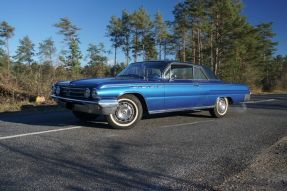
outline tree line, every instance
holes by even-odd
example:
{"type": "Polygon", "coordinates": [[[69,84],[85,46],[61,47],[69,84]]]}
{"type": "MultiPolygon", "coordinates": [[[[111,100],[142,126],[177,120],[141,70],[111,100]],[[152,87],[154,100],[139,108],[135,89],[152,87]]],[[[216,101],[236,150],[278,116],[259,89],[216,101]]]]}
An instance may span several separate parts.
{"type": "Polygon", "coordinates": [[[242,2],[235,0],[184,0],[175,6],[173,12],[174,20],[165,20],[159,10],[152,17],[143,6],[133,12],[123,10],[121,16],[112,16],[107,24],[106,35],[112,43],[114,65],[108,65],[108,58],[111,51],[105,47],[103,43],[90,43],[84,55],[79,48],[81,42],[79,36],[80,28],[67,17],[61,18],[52,26],[58,28],[58,34],[62,36],[64,48],[57,50],[54,40],[50,38],[43,40],[37,47],[27,35],[19,40],[19,44],[14,55],[10,53],[9,40],[14,37],[15,28],[5,21],[0,23],[0,76],[2,84],[8,84],[12,87],[30,91],[31,93],[48,95],[51,84],[57,80],[64,79],[75,79],[83,77],[98,77],[113,76],[131,62],[151,60],[175,60],[207,65],[223,80],[246,83],[254,89],[272,90],[275,88],[286,89],[287,56],[275,55],[277,43],[272,40],[275,34],[272,30],[272,23],[263,23],[253,26],[242,13],[242,2]],[[125,60],[119,63],[118,59],[118,53],[124,54],[125,60]],[[83,67],[81,63],[85,59],[86,63],[83,67]]]}

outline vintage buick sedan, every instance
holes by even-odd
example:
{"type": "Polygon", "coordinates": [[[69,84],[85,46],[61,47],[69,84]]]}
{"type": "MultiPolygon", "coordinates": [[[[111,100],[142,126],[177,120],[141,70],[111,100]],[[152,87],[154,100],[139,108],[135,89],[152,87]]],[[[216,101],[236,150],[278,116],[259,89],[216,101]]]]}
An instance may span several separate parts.
{"type": "Polygon", "coordinates": [[[51,97],[58,102],[64,103],[66,108],[70,109],[77,118],[83,121],[92,121],[96,119],[98,115],[105,115],[109,124],[114,128],[127,129],[135,126],[138,121],[142,118],[143,114],[152,114],[179,111],[202,110],[208,110],[212,116],[219,118],[224,116],[227,112],[230,104],[236,104],[250,99],[250,91],[247,85],[230,83],[219,80],[210,69],[202,65],[196,65],[188,63],[183,63],[171,61],[148,61],[130,64],[114,78],[102,78],[98,79],[94,78],[71,81],[61,81],[54,84],[51,97]]]}

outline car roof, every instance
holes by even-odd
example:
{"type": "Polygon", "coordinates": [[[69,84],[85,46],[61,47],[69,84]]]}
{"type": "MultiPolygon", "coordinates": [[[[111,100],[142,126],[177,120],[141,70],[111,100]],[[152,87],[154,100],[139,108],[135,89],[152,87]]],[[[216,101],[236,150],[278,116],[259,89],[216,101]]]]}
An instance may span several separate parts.
{"type": "Polygon", "coordinates": [[[146,63],[150,62],[155,63],[161,63],[166,65],[173,64],[185,64],[195,66],[201,67],[201,65],[190,63],[192,62],[183,62],[172,60],[151,60],[149,61],[134,62],[137,63],[146,63]]]}
{"type": "Polygon", "coordinates": [[[215,75],[209,67],[204,65],[194,64],[190,62],[183,62],[171,60],[150,60],[152,61],[148,61],[134,62],[137,63],[146,63],[150,62],[157,63],[161,63],[165,65],[165,67],[169,67],[172,64],[181,65],[179,64],[189,65],[201,68],[202,70],[209,79],[219,80],[218,79],[216,75],[215,75]]]}

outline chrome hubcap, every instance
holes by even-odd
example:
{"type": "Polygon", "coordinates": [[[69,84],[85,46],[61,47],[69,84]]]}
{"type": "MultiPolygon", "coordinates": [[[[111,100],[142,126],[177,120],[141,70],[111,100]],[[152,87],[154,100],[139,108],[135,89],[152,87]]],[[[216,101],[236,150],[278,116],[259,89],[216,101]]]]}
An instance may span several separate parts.
{"type": "Polygon", "coordinates": [[[125,101],[121,102],[120,102],[115,112],[115,119],[120,122],[123,123],[127,123],[133,120],[134,118],[135,113],[135,109],[133,105],[129,102],[125,101]]]}
{"type": "Polygon", "coordinates": [[[226,111],[227,107],[227,104],[225,99],[223,98],[219,98],[219,99],[217,103],[217,108],[219,113],[222,114],[226,111]]]}

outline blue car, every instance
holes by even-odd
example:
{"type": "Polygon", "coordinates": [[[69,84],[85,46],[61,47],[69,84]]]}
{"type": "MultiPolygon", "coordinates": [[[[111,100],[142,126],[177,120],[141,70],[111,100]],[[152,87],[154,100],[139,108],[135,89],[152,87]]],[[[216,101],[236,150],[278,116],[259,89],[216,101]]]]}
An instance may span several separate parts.
{"type": "Polygon", "coordinates": [[[130,64],[114,78],[94,78],[71,81],[61,81],[54,84],[51,97],[58,102],[64,103],[66,108],[70,109],[77,118],[83,121],[91,121],[96,119],[98,115],[105,115],[109,124],[114,128],[123,129],[134,127],[144,114],[153,114],[179,111],[202,110],[209,110],[211,115],[218,118],[226,115],[230,104],[235,104],[246,101],[250,99],[250,89],[245,85],[225,82],[218,79],[210,69],[202,65],[198,65],[171,61],[147,61],[130,64]]]}

